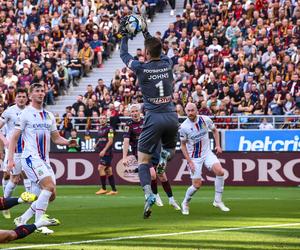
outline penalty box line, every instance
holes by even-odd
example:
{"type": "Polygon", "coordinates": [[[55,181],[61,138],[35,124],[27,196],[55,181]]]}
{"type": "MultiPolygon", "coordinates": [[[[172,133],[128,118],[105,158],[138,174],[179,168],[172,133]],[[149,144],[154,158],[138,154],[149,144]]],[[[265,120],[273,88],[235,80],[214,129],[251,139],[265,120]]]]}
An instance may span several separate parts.
{"type": "Polygon", "coordinates": [[[137,239],[161,237],[171,236],[186,235],[201,233],[219,232],[226,231],[236,231],[248,229],[259,229],[268,228],[287,227],[300,226],[300,223],[289,223],[287,224],[275,224],[271,225],[251,226],[238,227],[226,228],[221,228],[213,229],[199,230],[180,232],[169,233],[157,234],[152,234],[133,236],[127,236],[111,238],[98,239],[94,240],[77,241],[71,242],[56,243],[50,244],[43,244],[23,246],[18,247],[6,248],[2,250],[25,249],[26,249],[50,247],[60,246],[75,245],[93,243],[103,242],[118,241],[124,240],[137,239]]]}

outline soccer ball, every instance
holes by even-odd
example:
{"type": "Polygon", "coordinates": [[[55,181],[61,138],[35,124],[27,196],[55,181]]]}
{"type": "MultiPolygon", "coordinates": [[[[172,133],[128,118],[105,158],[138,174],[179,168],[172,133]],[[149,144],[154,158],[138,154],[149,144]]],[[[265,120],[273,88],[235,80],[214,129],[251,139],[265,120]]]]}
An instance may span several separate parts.
{"type": "Polygon", "coordinates": [[[131,35],[135,35],[140,32],[145,30],[146,26],[146,24],[144,20],[141,16],[137,15],[130,15],[127,20],[126,28],[127,32],[131,35]]]}

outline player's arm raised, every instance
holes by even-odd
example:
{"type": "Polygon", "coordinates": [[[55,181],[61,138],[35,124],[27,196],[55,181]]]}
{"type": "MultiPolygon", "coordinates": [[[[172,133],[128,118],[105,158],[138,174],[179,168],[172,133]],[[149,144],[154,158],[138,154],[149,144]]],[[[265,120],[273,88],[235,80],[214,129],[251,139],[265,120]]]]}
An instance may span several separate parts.
{"type": "Polygon", "coordinates": [[[19,129],[15,129],[15,130],[12,135],[10,139],[10,141],[8,149],[8,157],[7,170],[9,171],[15,166],[14,157],[15,150],[17,143],[22,131],[19,129]]]}

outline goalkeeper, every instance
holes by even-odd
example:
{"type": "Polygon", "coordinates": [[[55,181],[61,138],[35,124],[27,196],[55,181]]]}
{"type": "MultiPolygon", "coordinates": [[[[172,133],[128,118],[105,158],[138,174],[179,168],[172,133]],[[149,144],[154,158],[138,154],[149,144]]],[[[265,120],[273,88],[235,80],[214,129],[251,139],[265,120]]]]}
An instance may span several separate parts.
{"type": "Polygon", "coordinates": [[[143,97],[144,108],[146,112],[142,131],[138,143],[138,154],[139,174],[140,182],[145,194],[146,199],[143,216],[146,220],[151,214],[151,208],[155,202],[155,196],[151,190],[151,177],[150,172],[152,155],[160,141],[162,142],[162,148],[158,170],[163,172],[167,162],[175,152],[175,148],[177,141],[178,124],[178,119],[172,99],[173,89],[173,84],[172,61],[166,56],[162,54],[162,45],[160,40],[150,35],[145,24],[143,24],[145,28],[142,31],[145,39],[144,44],[144,51],[146,60],[145,64],[134,59],[128,52],[128,39],[133,36],[126,29],[128,17],[122,20],[120,27],[120,32],[122,36],[120,52],[120,56],[123,62],[136,74],[143,97]]]}

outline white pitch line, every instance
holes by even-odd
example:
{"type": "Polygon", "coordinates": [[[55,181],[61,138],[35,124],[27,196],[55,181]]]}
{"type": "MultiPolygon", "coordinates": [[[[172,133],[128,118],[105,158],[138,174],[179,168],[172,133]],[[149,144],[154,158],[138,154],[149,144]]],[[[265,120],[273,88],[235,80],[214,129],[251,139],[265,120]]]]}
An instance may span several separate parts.
{"type": "Polygon", "coordinates": [[[198,230],[182,232],[169,233],[159,234],[150,234],[146,235],[130,236],[118,237],[93,240],[78,241],[72,242],[57,243],[51,244],[47,244],[31,245],[27,246],[15,247],[3,249],[3,250],[24,249],[41,248],[48,247],[61,246],[72,245],[76,245],[90,243],[104,242],[117,241],[135,239],[150,238],[170,236],[185,235],[201,233],[219,232],[226,231],[235,231],[247,229],[257,229],[268,228],[285,227],[300,226],[300,223],[291,223],[287,224],[275,224],[271,225],[251,226],[240,227],[226,228],[211,229],[203,230],[198,230]]]}

